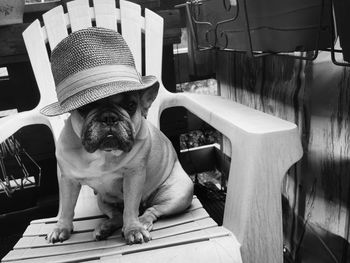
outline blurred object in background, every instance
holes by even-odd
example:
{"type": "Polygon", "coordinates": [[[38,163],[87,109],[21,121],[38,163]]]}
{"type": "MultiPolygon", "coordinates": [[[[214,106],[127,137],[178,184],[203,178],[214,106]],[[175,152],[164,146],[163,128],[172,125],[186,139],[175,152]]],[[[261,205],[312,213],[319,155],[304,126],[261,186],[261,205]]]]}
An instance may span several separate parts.
{"type": "Polygon", "coordinates": [[[25,0],[0,0],[0,26],[8,25],[13,24],[18,24],[23,22],[23,17],[25,0]]]}

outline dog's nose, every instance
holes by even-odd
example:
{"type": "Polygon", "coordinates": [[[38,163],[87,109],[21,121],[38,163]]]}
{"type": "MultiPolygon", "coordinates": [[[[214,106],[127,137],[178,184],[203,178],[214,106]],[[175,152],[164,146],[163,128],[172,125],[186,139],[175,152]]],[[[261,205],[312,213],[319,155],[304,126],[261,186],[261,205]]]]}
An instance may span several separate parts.
{"type": "Polygon", "coordinates": [[[118,120],[118,119],[116,115],[109,112],[105,112],[101,114],[101,122],[107,125],[111,125],[115,124],[118,120]]]}

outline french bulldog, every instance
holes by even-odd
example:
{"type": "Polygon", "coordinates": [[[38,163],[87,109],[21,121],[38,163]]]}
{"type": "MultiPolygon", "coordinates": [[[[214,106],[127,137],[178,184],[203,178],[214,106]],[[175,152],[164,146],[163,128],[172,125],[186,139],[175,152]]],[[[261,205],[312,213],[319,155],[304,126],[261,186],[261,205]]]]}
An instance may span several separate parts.
{"type": "Polygon", "coordinates": [[[181,166],[174,150],[170,142],[161,131],[152,125],[146,118],[148,110],[157,95],[159,85],[158,83],[146,89],[116,94],[89,104],[72,111],[64,126],[56,147],[56,155],[61,174],[59,179],[60,205],[58,220],[52,232],[46,236],[50,243],[61,242],[69,238],[73,229],[74,210],[81,186],[85,184],[91,187],[96,195],[99,208],[108,218],[93,231],[94,239],[99,240],[105,239],[121,226],[125,240],[129,244],[147,242],[152,239],[150,233],[154,223],[159,217],[174,214],[183,211],[190,206],[193,194],[193,183],[181,166]],[[139,215],[140,206],[145,208],[143,214],[139,215]]]}

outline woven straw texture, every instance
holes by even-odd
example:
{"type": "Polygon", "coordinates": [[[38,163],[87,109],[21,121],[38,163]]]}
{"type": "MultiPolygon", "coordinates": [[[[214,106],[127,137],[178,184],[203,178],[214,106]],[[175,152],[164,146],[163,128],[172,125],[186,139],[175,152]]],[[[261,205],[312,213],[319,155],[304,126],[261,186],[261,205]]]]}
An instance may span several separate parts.
{"type": "Polygon", "coordinates": [[[88,28],[90,29],[77,31],[61,41],[53,50],[51,54],[51,66],[56,85],[69,76],[86,69],[104,65],[114,65],[117,63],[120,65],[125,65],[135,67],[133,57],[128,46],[120,34],[112,30],[101,28],[88,28]]]}
{"type": "MultiPolygon", "coordinates": [[[[92,102],[118,93],[136,90],[144,89],[157,83],[156,77],[152,76],[139,76],[136,70],[132,54],[128,46],[122,36],[115,31],[103,28],[94,27],[74,32],[60,42],[53,50],[51,54],[51,68],[55,82],[58,101],[43,108],[40,113],[49,116],[53,116],[65,113],[92,102]],[[62,87],[62,84],[66,83],[67,79],[77,76],[83,78],[80,73],[90,69],[97,69],[102,66],[113,66],[116,65],[121,65],[129,67],[136,77],[134,81],[126,80],[112,81],[107,83],[96,77],[96,81],[92,79],[91,83],[97,83],[92,86],[82,87],[74,90],[70,89],[70,86],[62,87]]],[[[94,78],[94,74],[85,77],[94,78]]],[[[118,77],[118,71],[115,76],[118,77]]]]}

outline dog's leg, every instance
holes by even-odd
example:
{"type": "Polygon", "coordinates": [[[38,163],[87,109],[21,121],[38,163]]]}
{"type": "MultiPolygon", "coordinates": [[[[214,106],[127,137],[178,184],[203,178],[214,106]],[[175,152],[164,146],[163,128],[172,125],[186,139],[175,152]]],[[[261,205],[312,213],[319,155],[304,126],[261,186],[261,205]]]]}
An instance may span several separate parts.
{"type": "Polygon", "coordinates": [[[187,174],[186,174],[178,160],[174,163],[174,167],[169,177],[153,195],[147,200],[146,204],[148,207],[145,211],[142,216],[139,217],[140,222],[141,222],[146,230],[151,231],[153,227],[153,223],[161,216],[167,216],[181,212],[187,209],[191,204],[193,196],[193,184],[191,180],[187,174]]]}
{"type": "Polygon", "coordinates": [[[71,233],[73,230],[73,223],[74,211],[78,196],[81,188],[81,184],[77,181],[67,177],[62,174],[59,178],[59,206],[58,221],[55,226],[51,233],[48,234],[47,237],[48,242],[53,243],[58,242],[62,242],[70,237],[71,233]]]}
{"type": "Polygon", "coordinates": [[[93,237],[97,240],[103,240],[105,239],[114,233],[117,229],[122,227],[123,223],[123,216],[122,214],[123,204],[121,199],[120,202],[111,203],[105,202],[98,194],[98,199],[97,197],[99,207],[102,213],[106,214],[109,218],[104,221],[98,226],[96,228],[93,233],[93,237]]]}
{"type": "Polygon", "coordinates": [[[136,168],[130,169],[126,172],[123,181],[124,202],[123,223],[123,230],[124,236],[128,244],[147,242],[150,240],[150,235],[149,233],[140,222],[138,217],[139,215],[139,209],[143,191],[146,175],[146,170],[144,165],[140,164],[140,166],[136,168]]]}

